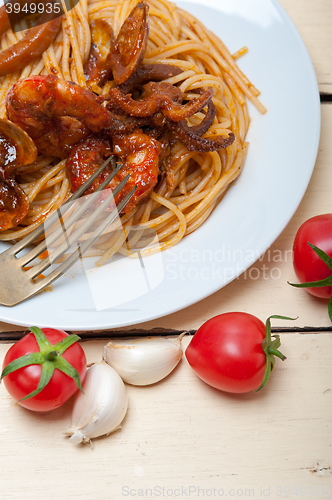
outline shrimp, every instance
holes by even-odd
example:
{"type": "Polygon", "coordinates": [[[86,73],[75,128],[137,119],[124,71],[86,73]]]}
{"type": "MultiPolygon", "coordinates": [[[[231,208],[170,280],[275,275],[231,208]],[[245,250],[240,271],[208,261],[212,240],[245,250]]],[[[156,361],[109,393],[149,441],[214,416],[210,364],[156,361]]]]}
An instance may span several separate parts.
{"type": "Polygon", "coordinates": [[[133,117],[119,116],[102,106],[103,99],[95,95],[92,91],[85,89],[74,83],[62,80],[52,75],[43,76],[39,75],[17,81],[8,92],[6,100],[6,106],[8,118],[23,129],[34,140],[39,153],[63,158],[67,157],[73,146],[93,133],[105,133],[112,136],[121,132],[126,133],[131,132],[139,126],[141,120],[133,117]]]}
{"type": "MultiPolygon", "coordinates": [[[[93,136],[92,135],[74,147],[71,152],[66,161],[66,168],[69,178],[72,192],[75,192],[97,169],[104,161],[108,157],[112,154],[110,140],[93,136]]],[[[100,176],[96,180],[87,190],[84,194],[88,195],[95,191],[103,181],[111,172],[111,166],[109,163],[100,176]]]]}
{"type": "MultiPolygon", "coordinates": [[[[123,165],[121,169],[110,183],[109,188],[114,189],[127,174],[130,174],[130,178],[122,190],[115,198],[115,202],[118,203],[124,198],[135,185],[137,186],[135,193],[123,211],[125,213],[129,213],[139,203],[146,199],[157,183],[159,171],[159,155],[161,147],[160,143],[156,140],[139,131],[127,136],[124,135],[113,137],[113,144],[112,153],[122,161],[123,165]]],[[[73,191],[77,190],[90,175],[101,165],[105,158],[111,154],[109,139],[102,139],[95,137],[89,137],[74,147],[66,162],[66,167],[73,191]]],[[[110,170],[98,177],[93,186],[93,190],[96,189],[110,172],[110,170]]]]}

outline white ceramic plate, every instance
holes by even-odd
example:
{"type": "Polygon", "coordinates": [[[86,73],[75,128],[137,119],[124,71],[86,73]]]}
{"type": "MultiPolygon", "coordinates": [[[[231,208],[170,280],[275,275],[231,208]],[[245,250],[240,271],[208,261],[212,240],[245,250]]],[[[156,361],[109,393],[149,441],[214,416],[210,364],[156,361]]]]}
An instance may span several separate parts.
{"type": "Polygon", "coordinates": [[[233,53],[246,44],[250,52],[240,59],[239,66],[261,91],[261,100],[269,111],[263,117],[250,105],[252,124],[248,138],[250,146],[245,168],[239,180],[233,185],[217,208],[201,228],[168,251],[142,260],[122,259],[96,270],[75,269],[53,285],[52,291],[45,292],[13,308],[0,307],[0,320],[24,326],[32,325],[57,327],[69,330],[95,330],[133,325],[178,311],[206,297],[226,285],[244,271],[263,254],[283,230],[295,212],[305,192],[315,164],[320,134],[320,108],[318,88],[313,67],[306,49],[294,25],[276,0],[184,0],[178,4],[197,17],[222,39],[233,53]]]}

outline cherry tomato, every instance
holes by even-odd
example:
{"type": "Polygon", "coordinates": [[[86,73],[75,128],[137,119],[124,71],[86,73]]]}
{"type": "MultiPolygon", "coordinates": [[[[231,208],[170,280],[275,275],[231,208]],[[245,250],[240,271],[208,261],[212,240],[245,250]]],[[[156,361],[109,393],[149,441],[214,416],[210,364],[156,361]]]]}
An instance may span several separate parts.
{"type": "MultiPolygon", "coordinates": [[[[301,284],[323,280],[331,276],[332,271],[329,267],[309,244],[313,245],[326,254],[332,259],[332,214],[324,214],[310,218],[301,225],[295,237],[293,248],[293,264],[295,273],[301,284]]],[[[305,286],[306,291],[317,297],[324,298],[330,298],[332,293],[332,286],[323,286],[315,287],[305,286]]]]}
{"type": "Polygon", "coordinates": [[[274,355],[284,360],[285,358],[278,350],[280,339],[278,335],[273,336],[273,341],[271,337],[271,331],[270,318],[293,319],[280,316],[272,316],[267,320],[266,325],[259,319],[251,314],[240,312],[231,312],[216,316],[206,322],[198,329],[184,353],[190,365],[198,376],[206,383],[220,390],[233,393],[243,393],[261,389],[266,383],[274,364],[274,355]]]}
{"type": "Polygon", "coordinates": [[[50,328],[40,328],[32,327],[31,332],[27,334],[10,348],[4,357],[3,370],[1,377],[8,392],[20,405],[34,411],[50,411],[62,405],[80,388],[86,374],[86,358],[82,347],[76,342],[80,338],[76,335],[69,335],[63,331],[50,328]],[[44,388],[39,387],[40,381],[44,388]]]}

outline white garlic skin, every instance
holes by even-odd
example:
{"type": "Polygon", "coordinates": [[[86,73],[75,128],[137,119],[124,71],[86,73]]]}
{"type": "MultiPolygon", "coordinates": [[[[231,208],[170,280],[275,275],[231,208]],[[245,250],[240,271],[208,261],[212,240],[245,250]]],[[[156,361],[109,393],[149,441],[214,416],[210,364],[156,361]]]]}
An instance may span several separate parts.
{"type": "Polygon", "coordinates": [[[110,433],[119,427],[126,414],[128,403],[126,389],[122,379],[114,369],[104,362],[94,363],[88,370],[82,386],[84,393],[80,392],[77,393],[72,412],[71,427],[64,433],[71,436],[70,440],[75,444],[92,442],[91,439],[110,433]]]}
{"type": "Polygon", "coordinates": [[[105,346],[103,352],[103,359],[111,366],[115,369],[126,383],[139,386],[153,384],[161,380],[171,373],[179,362],[183,355],[181,344],[182,335],[176,338],[172,337],[153,337],[131,338],[120,338],[114,339],[105,346]]]}

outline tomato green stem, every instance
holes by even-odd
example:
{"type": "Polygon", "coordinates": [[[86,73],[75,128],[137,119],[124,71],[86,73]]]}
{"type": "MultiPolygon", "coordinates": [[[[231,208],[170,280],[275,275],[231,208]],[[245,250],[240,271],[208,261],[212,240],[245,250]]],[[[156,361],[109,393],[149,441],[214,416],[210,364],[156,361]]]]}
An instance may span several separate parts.
{"type": "MultiPolygon", "coordinates": [[[[294,287],[301,288],[316,288],[328,286],[332,286],[332,273],[331,275],[324,279],[319,280],[311,282],[299,283],[299,284],[287,282],[289,284],[294,287]]],[[[332,271],[332,258],[321,249],[314,245],[309,242],[307,243],[324,263],[328,266],[328,268],[332,271]]],[[[328,305],[328,314],[332,323],[332,293],[328,305]]]]}
{"type": "Polygon", "coordinates": [[[52,351],[47,354],[45,354],[45,360],[52,361],[54,361],[59,354],[59,351],[52,351]]]}
{"type": "Polygon", "coordinates": [[[262,343],[262,348],[266,355],[266,366],[264,376],[261,384],[255,392],[257,392],[263,388],[266,384],[268,380],[275,363],[275,355],[283,361],[287,358],[278,350],[281,344],[279,335],[275,335],[271,336],[271,318],[277,319],[292,320],[298,319],[277,315],[271,315],[266,321],[266,336],[262,343]]]}
{"type": "Polygon", "coordinates": [[[328,303],[328,314],[331,321],[332,323],[332,294],[331,297],[328,303]]]}
{"type": "Polygon", "coordinates": [[[280,351],[273,349],[268,349],[269,355],[272,356],[276,356],[282,360],[283,362],[286,358],[287,360],[286,356],[283,355],[280,351]]]}
{"type": "Polygon", "coordinates": [[[19,401],[34,397],[44,389],[51,379],[55,369],[58,369],[73,379],[79,389],[83,392],[79,373],[62,355],[71,345],[81,339],[76,335],[72,334],[53,346],[48,340],[42,330],[37,327],[30,328],[36,339],[40,352],[36,352],[28,354],[14,360],[5,367],[1,375],[1,380],[9,374],[21,368],[34,364],[38,364],[42,365],[42,370],[37,389],[33,391],[19,401]]]}

